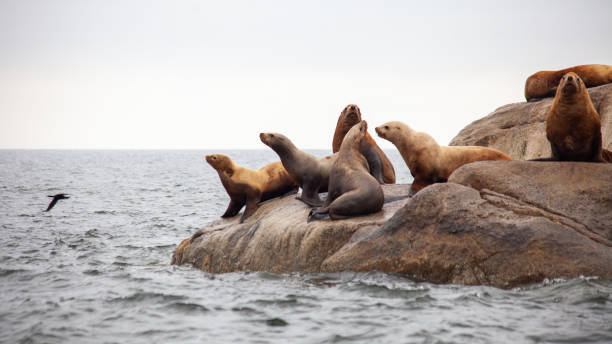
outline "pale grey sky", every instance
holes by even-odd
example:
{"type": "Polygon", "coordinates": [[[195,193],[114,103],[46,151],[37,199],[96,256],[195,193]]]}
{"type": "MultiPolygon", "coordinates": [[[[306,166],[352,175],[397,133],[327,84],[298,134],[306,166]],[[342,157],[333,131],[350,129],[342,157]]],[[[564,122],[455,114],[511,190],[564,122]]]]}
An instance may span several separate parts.
{"type": "MultiPolygon", "coordinates": [[[[373,126],[397,119],[434,136],[442,144],[447,144],[464,126],[505,104],[523,101],[524,78],[535,72],[591,63],[612,64],[612,1],[331,1],[63,1],[0,0],[0,148],[245,148],[266,149],[257,136],[260,131],[282,132],[302,148],[330,148],[337,115],[348,102],[359,105],[374,137],[373,126]]],[[[382,147],[392,147],[388,142],[376,138],[382,147]]]]}

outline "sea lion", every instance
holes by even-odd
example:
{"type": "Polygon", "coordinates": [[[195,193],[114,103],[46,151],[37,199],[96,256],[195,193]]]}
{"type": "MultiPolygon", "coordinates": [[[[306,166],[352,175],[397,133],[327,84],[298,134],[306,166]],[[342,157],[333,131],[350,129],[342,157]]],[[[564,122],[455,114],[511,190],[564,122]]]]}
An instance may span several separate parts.
{"type": "MultiPolygon", "coordinates": [[[[603,156],[602,147],[601,120],[586,89],[585,84],[579,75],[573,72],[569,72],[562,77],[553,102],[547,114],[546,123],[546,136],[550,143],[552,152],[552,160],[602,162],[606,161],[603,156]]],[[[610,155],[607,150],[604,155],[610,155]]]]}
{"type": "Polygon", "coordinates": [[[403,122],[392,121],[375,128],[378,135],[382,138],[390,141],[396,146],[410,170],[414,178],[410,191],[410,196],[432,183],[445,182],[454,170],[467,163],[484,160],[512,160],[509,156],[495,149],[479,146],[440,146],[432,136],[422,132],[416,132],[403,122]]]}
{"type": "MultiPolygon", "coordinates": [[[[360,151],[364,156],[368,162],[370,169],[370,173],[382,184],[394,184],[396,180],[395,172],[391,162],[369,133],[366,133],[365,139],[361,141],[360,151]]],[[[334,134],[332,144],[332,151],[335,153],[339,151],[344,137],[351,128],[362,120],[360,110],[358,106],[354,104],[348,104],[342,111],[338,119],[337,125],[334,134]]]]}
{"type": "Polygon", "coordinates": [[[338,157],[333,164],[330,172],[328,196],[323,207],[311,209],[307,222],[322,218],[327,214],[333,220],[341,219],[378,212],[383,208],[384,196],[380,183],[369,173],[370,169],[367,161],[360,151],[361,142],[367,133],[367,121],[361,121],[348,131],[344,138],[338,153],[338,157]]]}
{"type": "Polygon", "coordinates": [[[271,163],[257,170],[253,170],[236,165],[228,156],[220,154],[206,155],[206,161],[217,171],[223,185],[230,198],[230,202],[225,213],[220,217],[234,217],[246,203],[246,208],[239,222],[243,223],[245,219],[254,213],[260,202],[289,193],[293,193],[297,192],[297,185],[280,162],[271,163]]]}
{"type": "Polygon", "coordinates": [[[337,159],[337,154],[319,158],[300,150],[284,135],[277,133],[260,133],[260,138],[262,142],[274,150],[279,156],[284,167],[295,181],[302,189],[302,194],[296,198],[311,206],[321,206],[323,203],[317,193],[327,191],[328,187],[329,174],[333,163],[337,159]]]}
{"type": "Polygon", "coordinates": [[[562,77],[569,72],[573,72],[580,76],[587,88],[603,85],[608,83],[612,83],[612,65],[592,64],[589,65],[580,65],[556,71],[540,71],[528,77],[525,84],[525,97],[527,101],[538,100],[542,98],[555,96],[557,88],[562,77]]]}

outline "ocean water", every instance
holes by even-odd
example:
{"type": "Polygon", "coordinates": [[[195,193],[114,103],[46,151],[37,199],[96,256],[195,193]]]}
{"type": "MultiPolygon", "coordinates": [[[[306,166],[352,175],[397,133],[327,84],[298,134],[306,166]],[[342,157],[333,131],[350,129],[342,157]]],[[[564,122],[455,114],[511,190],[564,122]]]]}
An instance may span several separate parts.
{"type": "MultiPolygon", "coordinates": [[[[228,199],[215,172],[204,161],[205,151],[106,151],[2,150],[0,156],[0,343],[612,343],[612,281],[590,276],[574,279],[550,280],[509,290],[480,286],[441,285],[417,282],[404,277],[377,272],[322,274],[274,274],[263,272],[242,272],[216,275],[205,273],[190,266],[170,266],[169,261],[176,244],[224,212],[228,199]],[[50,199],[46,196],[61,192],[70,193],[71,199],[61,201],[49,212],[44,212],[50,199]]],[[[229,155],[240,165],[254,168],[276,159],[272,150],[215,152],[229,155]]],[[[389,151],[400,182],[411,182],[409,173],[397,151],[389,151]]]]}

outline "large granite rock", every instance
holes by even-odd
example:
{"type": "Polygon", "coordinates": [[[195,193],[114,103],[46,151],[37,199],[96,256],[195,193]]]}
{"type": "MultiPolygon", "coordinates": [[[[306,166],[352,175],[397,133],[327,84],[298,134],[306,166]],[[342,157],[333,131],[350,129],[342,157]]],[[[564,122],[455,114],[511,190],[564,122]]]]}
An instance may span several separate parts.
{"type": "MultiPolygon", "coordinates": [[[[552,103],[553,98],[546,98],[539,101],[529,103],[525,102],[506,105],[499,108],[487,116],[475,121],[463,129],[456,137],[451,140],[450,145],[476,145],[492,147],[505,153],[515,159],[524,160],[551,156],[550,146],[546,138],[545,127],[546,115],[552,103]]],[[[612,84],[588,89],[589,94],[601,118],[603,147],[612,151],[612,84]]]]}
{"type": "Polygon", "coordinates": [[[504,287],[539,281],[545,278],[574,277],[582,275],[612,277],[612,164],[502,161],[470,163],[455,171],[448,183],[431,185],[409,199],[400,197],[408,193],[408,185],[385,185],[384,190],[388,202],[380,213],[341,221],[328,220],[306,223],[308,207],[291,197],[269,201],[242,225],[235,219],[215,221],[180,244],[174,253],[172,263],[179,264],[189,263],[208,272],[224,272],[244,270],[264,270],[274,272],[362,271],[377,270],[400,274],[435,283],[483,284],[504,287]]]}

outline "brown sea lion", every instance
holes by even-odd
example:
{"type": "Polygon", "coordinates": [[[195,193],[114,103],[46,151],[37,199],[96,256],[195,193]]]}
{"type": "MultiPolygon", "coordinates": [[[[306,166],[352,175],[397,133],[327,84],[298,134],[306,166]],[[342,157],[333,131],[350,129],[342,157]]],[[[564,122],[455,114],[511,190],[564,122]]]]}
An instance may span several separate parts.
{"type": "Polygon", "coordinates": [[[260,138],[262,142],[274,150],[279,156],[283,165],[291,176],[302,189],[302,194],[296,198],[311,206],[321,206],[323,203],[320,198],[318,193],[327,191],[328,187],[329,174],[333,163],[337,159],[337,154],[319,158],[300,150],[284,135],[277,133],[260,133],[260,138]]]}
{"type": "MultiPolygon", "coordinates": [[[[370,167],[370,173],[381,183],[393,184],[396,180],[395,172],[391,162],[369,133],[366,133],[365,139],[361,141],[360,151],[367,160],[370,167]]],[[[332,143],[332,151],[335,153],[339,151],[344,137],[351,128],[362,120],[360,110],[358,106],[354,104],[348,104],[343,110],[339,116],[332,143]]]]}
{"type": "Polygon", "coordinates": [[[538,100],[542,98],[551,97],[555,96],[557,88],[562,77],[569,72],[573,72],[580,76],[586,87],[593,87],[602,85],[612,83],[612,65],[591,64],[589,65],[580,65],[556,71],[540,71],[528,77],[525,84],[525,97],[527,101],[538,100]]]}
{"type": "Polygon", "coordinates": [[[384,202],[384,195],[379,182],[371,175],[367,160],[360,152],[360,145],[367,132],[367,121],[361,121],[351,128],[345,136],[338,153],[338,157],[332,166],[330,174],[328,197],[323,207],[312,209],[307,220],[310,221],[323,218],[327,213],[332,220],[334,220],[374,213],[381,210],[384,202]]]}
{"type": "Polygon", "coordinates": [[[232,217],[236,215],[245,204],[246,208],[239,222],[243,223],[245,219],[254,213],[260,202],[289,193],[297,192],[297,185],[280,162],[271,163],[257,170],[253,170],[236,165],[229,157],[221,154],[206,155],[206,161],[217,171],[222,183],[230,198],[230,202],[225,212],[222,217],[232,217]]]}
{"type": "Polygon", "coordinates": [[[582,161],[605,162],[604,155],[608,158],[609,152],[602,152],[602,139],[600,118],[591,100],[584,83],[580,76],[573,72],[569,72],[561,78],[558,89],[546,119],[546,134],[551,146],[552,154],[552,160],[571,161],[582,161]]]}
{"type": "Polygon", "coordinates": [[[478,146],[441,146],[428,134],[415,131],[402,122],[392,121],[375,128],[378,135],[382,138],[390,141],[396,146],[410,170],[414,178],[411,188],[411,195],[432,183],[445,182],[454,170],[467,163],[484,160],[512,160],[509,156],[497,150],[491,148],[478,146]]]}

